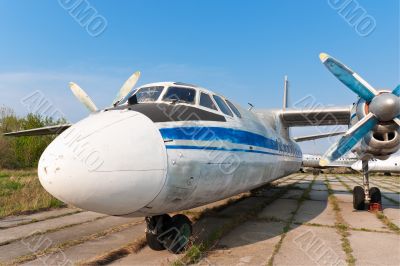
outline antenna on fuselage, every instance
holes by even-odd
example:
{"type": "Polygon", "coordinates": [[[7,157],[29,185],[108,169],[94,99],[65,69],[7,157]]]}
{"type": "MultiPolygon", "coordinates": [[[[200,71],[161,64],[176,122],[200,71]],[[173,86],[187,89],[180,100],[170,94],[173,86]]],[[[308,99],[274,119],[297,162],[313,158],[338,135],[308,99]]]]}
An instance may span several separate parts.
{"type": "Polygon", "coordinates": [[[288,90],[289,84],[288,77],[289,76],[285,75],[284,80],[284,86],[283,103],[283,110],[285,110],[288,106],[288,90]]]}
{"type": "Polygon", "coordinates": [[[255,106],[251,103],[249,103],[247,104],[251,107],[248,108],[248,111],[251,111],[254,107],[255,106]]]}

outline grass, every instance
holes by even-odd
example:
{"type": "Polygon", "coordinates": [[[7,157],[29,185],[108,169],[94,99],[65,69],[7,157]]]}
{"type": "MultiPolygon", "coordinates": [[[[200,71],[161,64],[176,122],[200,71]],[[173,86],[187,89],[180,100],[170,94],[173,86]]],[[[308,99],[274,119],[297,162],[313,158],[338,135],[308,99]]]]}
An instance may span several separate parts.
{"type": "MultiPolygon", "coordinates": [[[[376,212],[375,214],[378,219],[392,231],[398,234],[400,234],[400,228],[395,224],[391,222],[389,218],[385,216],[382,212],[376,212]]],[[[352,193],[352,191],[350,187],[338,177],[336,178],[345,186],[348,191],[352,193]]],[[[386,198],[391,200],[391,198],[386,197],[382,192],[382,197],[386,198]]],[[[398,202],[393,200],[392,200],[392,202],[398,202]]]]}
{"type": "Polygon", "coordinates": [[[220,212],[231,206],[240,202],[241,201],[246,199],[250,197],[252,195],[249,193],[243,193],[230,199],[226,202],[220,205],[218,205],[214,207],[207,208],[203,210],[198,212],[188,211],[183,211],[179,213],[190,216],[191,222],[195,222],[206,217],[216,216],[217,214],[220,218],[219,212],[220,212]]]}
{"type": "Polygon", "coordinates": [[[91,261],[79,263],[76,265],[89,266],[94,266],[107,265],[114,261],[122,258],[128,255],[132,254],[137,253],[141,250],[147,245],[146,238],[142,237],[120,248],[113,250],[107,254],[94,259],[95,260],[91,261]]]}
{"type": "MultiPolygon", "coordinates": [[[[400,202],[391,198],[387,196],[383,193],[382,192],[381,196],[391,202],[396,205],[400,205],[400,202]]],[[[355,183],[361,185],[361,182],[355,180],[347,176],[346,177],[347,179],[354,182],[355,183]]]]}
{"type": "Polygon", "coordinates": [[[353,193],[353,191],[347,183],[341,180],[340,176],[336,175],[338,176],[335,176],[338,181],[345,187],[348,192],[353,193]]]}
{"type": "MultiPolygon", "coordinates": [[[[370,175],[370,184],[372,185],[376,185],[376,181],[380,182],[379,183],[379,187],[387,190],[390,191],[395,194],[400,195],[400,192],[395,190],[395,189],[392,188],[387,186],[386,185],[387,185],[391,186],[390,185],[386,183],[381,180],[382,181],[376,180],[374,180],[373,176],[371,177],[370,175]],[[372,178],[372,182],[371,180],[372,178]],[[384,183],[385,185],[383,185],[384,183]]],[[[363,177],[359,178],[355,177],[356,178],[357,178],[357,180],[361,181],[363,177]]],[[[353,177],[354,179],[354,175],[353,177]]]]}
{"type": "Polygon", "coordinates": [[[38,179],[36,170],[29,169],[27,170],[0,170],[0,218],[11,215],[17,215],[31,213],[47,209],[65,207],[64,203],[56,199],[44,190],[38,179]]]}
{"type": "Polygon", "coordinates": [[[26,238],[29,237],[41,235],[45,235],[46,234],[51,233],[65,229],[80,225],[85,224],[86,224],[102,219],[106,218],[108,216],[101,216],[99,217],[93,218],[93,219],[81,222],[73,223],[65,225],[59,227],[53,228],[47,230],[43,230],[35,231],[27,236],[16,238],[7,241],[1,242],[0,241],[0,246],[4,246],[26,238]]]}
{"type": "Polygon", "coordinates": [[[9,176],[9,175],[5,173],[0,173],[0,178],[10,177],[9,176]]]}
{"type": "MultiPolygon", "coordinates": [[[[231,217],[220,227],[211,232],[208,236],[203,242],[194,244],[184,253],[182,257],[173,262],[172,265],[177,266],[181,266],[185,265],[194,264],[200,261],[210,249],[212,249],[224,235],[226,235],[238,226],[252,219],[257,219],[258,213],[271,203],[282,196],[290,189],[296,184],[295,183],[285,186],[275,188],[279,189],[271,195],[271,197],[263,199],[260,203],[251,208],[244,212],[239,215],[231,217]]],[[[275,187],[271,184],[267,184],[264,188],[270,188],[275,187]]],[[[246,199],[246,197],[239,199],[240,200],[246,199]]]]}
{"type": "Polygon", "coordinates": [[[398,234],[400,234],[400,228],[398,226],[391,222],[389,218],[382,213],[380,212],[376,212],[376,217],[392,231],[398,234]]]}
{"type": "MultiPolygon", "coordinates": [[[[108,236],[114,233],[120,232],[130,228],[133,226],[143,223],[143,221],[138,222],[134,222],[113,227],[100,232],[99,232],[76,239],[60,243],[42,250],[39,250],[33,253],[19,257],[15,259],[11,262],[11,265],[22,264],[36,259],[40,257],[56,253],[66,249],[70,247],[78,245],[83,243],[89,241],[95,240],[99,238],[108,236]]],[[[109,253],[90,262],[80,263],[85,265],[88,263],[94,265],[104,265],[100,262],[109,258],[107,256],[115,255],[117,250],[114,250],[109,253]],[[98,259],[99,263],[96,263],[98,259]]],[[[139,242],[142,243],[143,241],[141,238],[140,240],[136,240],[128,245],[120,248],[121,251],[130,248],[137,247],[139,242]]],[[[104,217],[100,217],[90,221],[84,222],[85,223],[92,222],[96,220],[102,219],[104,217]]],[[[66,228],[74,226],[78,224],[64,227],[61,228],[66,228]]],[[[61,230],[58,228],[53,231],[61,230]]],[[[50,230],[46,232],[47,234],[50,230]]]]}
{"type": "MultiPolygon", "coordinates": [[[[385,216],[382,212],[375,212],[376,217],[385,225],[392,231],[398,234],[400,234],[400,229],[398,226],[391,222],[389,218],[385,216]]],[[[338,176],[336,177],[342,185],[346,187],[347,190],[351,193],[352,193],[352,189],[344,182],[338,176]]],[[[361,230],[366,231],[372,231],[367,229],[361,228],[361,230]]],[[[385,197],[383,194],[382,192],[382,196],[385,197]]]]}
{"type": "Polygon", "coordinates": [[[198,244],[194,244],[187,250],[182,259],[175,261],[172,265],[178,266],[179,265],[185,265],[197,263],[204,255],[208,250],[215,246],[218,240],[231,231],[239,225],[250,219],[251,214],[248,212],[242,214],[235,217],[231,217],[223,226],[213,231],[204,242],[198,244]]]}
{"type": "MultiPolygon", "coordinates": [[[[331,228],[336,229],[337,227],[335,226],[323,224],[302,222],[294,222],[295,225],[301,225],[313,227],[331,228]]],[[[378,230],[374,229],[363,228],[347,227],[348,230],[353,231],[359,231],[368,232],[381,233],[392,234],[394,233],[382,230],[378,230]]]]}
{"type": "Polygon", "coordinates": [[[335,217],[336,221],[335,223],[335,227],[338,233],[341,237],[342,247],[342,249],[346,255],[346,262],[350,265],[355,265],[356,260],[354,256],[353,255],[353,251],[350,242],[348,238],[349,234],[349,226],[344,220],[341,214],[341,210],[336,197],[333,192],[332,188],[327,178],[325,176],[325,183],[328,189],[328,193],[329,195],[328,200],[332,206],[335,213],[335,217]]]}
{"type": "Polygon", "coordinates": [[[267,263],[268,266],[270,266],[274,265],[274,261],[275,257],[278,253],[282,246],[283,242],[286,237],[287,233],[291,228],[291,226],[294,221],[296,215],[302,204],[305,200],[309,199],[309,195],[316,178],[316,176],[314,176],[312,181],[309,184],[306,190],[304,190],[302,195],[301,196],[297,201],[297,205],[295,210],[292,213],[290,218],[286,223],[283,229],[283,232],[279,241],[275,246],[270,258],[269,259],[267,263]]]}

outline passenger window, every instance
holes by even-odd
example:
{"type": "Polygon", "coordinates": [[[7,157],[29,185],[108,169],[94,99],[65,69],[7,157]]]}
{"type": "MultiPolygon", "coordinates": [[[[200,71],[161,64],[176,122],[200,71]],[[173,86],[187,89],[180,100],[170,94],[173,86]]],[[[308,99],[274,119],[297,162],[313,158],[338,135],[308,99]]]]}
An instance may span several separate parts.
{"type": "Polygon", "coordinates": [[[227,103],[231,109],[235,114],[237,117],[241,118],[241,115],[239,111],[233,104],[234,103],[232,103],[228,100],[226,100],[227,103]]]}
{"type": "Polygon", "coordinates": [[[213,97],[220,109],[224,114],[231,116],[233,116],[233,114],[227,105],[222,98],[216,95],[213,95],[213,97]]]}
{"type": "Polygon", "coordinates": [[[217,109],[214,103],[209,95],[205,93],[201,93],[200,99],[200,103],[199,103],[201,106],[215,110],[217,110],[217,109]]]}
{"type": "Polygon", "coordinates": [[[195,89],[179,87],[169,87],[167,92],[166,93],[163,98],[164,101],[179,102],[188,103],[193,104],[195,99],[196,91],[195,89]]]}

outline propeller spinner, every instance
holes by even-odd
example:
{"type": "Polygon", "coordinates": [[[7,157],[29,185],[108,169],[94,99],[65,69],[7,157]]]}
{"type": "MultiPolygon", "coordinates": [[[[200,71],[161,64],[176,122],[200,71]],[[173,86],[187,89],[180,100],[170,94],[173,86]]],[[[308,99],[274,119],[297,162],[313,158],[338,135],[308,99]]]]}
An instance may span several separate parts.
{"type": "Polygon", "coordinates": [[[361,98],[365,100],[369,106],[369,113],[349,129],[344,136],[340,138],[338,142],[332,145],[324,155],[320,161],[320,166],[325,166],[338,159],[349,151],[380,122],[388,122],[392,121],[399,125],[400,125],[400,85],[395,88],[392,92],[378,91],[356,73],[346,66],[334,58],[324,53],[320,53],[320,58],[322,62],[334,76],[338,79],[361,98]]]}

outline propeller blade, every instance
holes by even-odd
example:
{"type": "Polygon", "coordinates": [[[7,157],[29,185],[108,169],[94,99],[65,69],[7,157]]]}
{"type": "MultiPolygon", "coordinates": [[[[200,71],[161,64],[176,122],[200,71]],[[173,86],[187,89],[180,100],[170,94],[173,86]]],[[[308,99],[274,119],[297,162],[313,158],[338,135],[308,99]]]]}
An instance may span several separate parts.
{"type": "Polygon", "coordinates": [[[89,111],[94,112],[98,110],[98,109],[94,103],[84,90],[77,85],[76,83],[71,82],[70,81],[69,86],[71,90],[75,96],[81,103],[85,105],[85,106],[89,111]]]}
{"type": "Polygon", "coordinates": [[[393,120],[396,124],[400,126],[400,118],[398,117],[394,118],[393,120]]]}
{"type": "Polygon", "coordinates": [[[128,78],[128,80],[124,83],[116,97],[113,102],[113,105],[115,105],[121,102],[121,100],[125,98],[136,84],[141,74],[138,70],[137,72],[136,72],[128,78]]]}
{"type": "Polygon", "coordinates": [[[334,74],[339,80],[360,97],[366,101],[369,102],[379,93],[369,84],[356,73],[346,66],[334,58],[324,53],[320,53],[320,59],[324,65],[328,68],[330,72],[334,74]]]}
{"type": "Polygon", "coordinates": [[[329,164],[329,163],[338,159],[349,151],[376,125],[378,121],[374,114],[370,113],[367,115],[352,127],[348,130],[344,136],[340,138],[338,142],[331,146],[320,161],[319,163],[321,166],[325,166],[329,164]]]}
{"type": "Polygon", "coordinates": [[[393,94],[397,96],[400,96],[400,85],[399,85],[392,91],[392,95],[393,94]]]}

